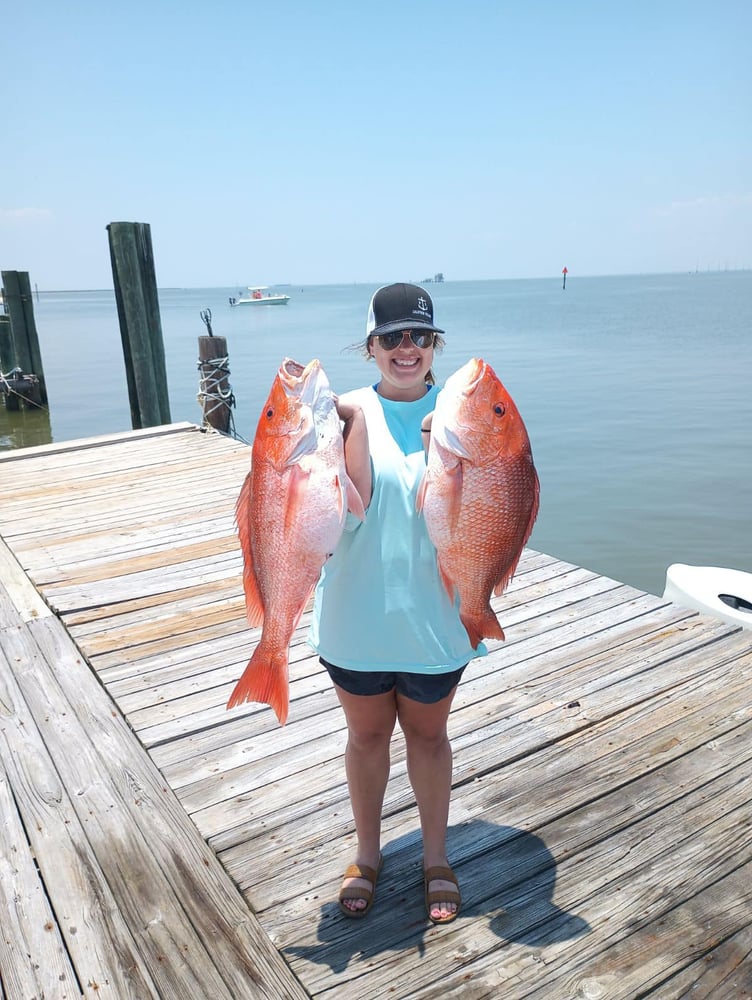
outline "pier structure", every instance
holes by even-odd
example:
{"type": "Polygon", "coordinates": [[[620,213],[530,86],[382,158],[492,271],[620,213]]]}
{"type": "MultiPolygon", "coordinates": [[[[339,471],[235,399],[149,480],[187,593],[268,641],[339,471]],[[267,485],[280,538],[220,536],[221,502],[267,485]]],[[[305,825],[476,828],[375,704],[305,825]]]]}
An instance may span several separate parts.
{"type": "Polygon", "coordinates": [[[463,891],[462,914],[446,928],[429,924],[423,902],[419,824],[397,734],[383,825],[384,866],[373,911],[365,921],[347,921],[335,905],[341,874],[353,858],[354,834],[344,775],[345,727],[332,686],[305,641],[306,614],[291,646],[291,717],[282,729],[270,708],[254,704],[227,712],[226,702],[260,635],[245,622],[241,559],[233,521],[235,500],[251,460],[248,445],[184,423],[0,454],[0,899],[4,914],[0,948],[2,999],[192,997],[196,1000],[327,997],[452,998],[734,998],[752,995],[752,707],[752,633],[528,548],[508,592],[494,602],[508,640],[488,640],[489,656],[469,664],[449,718],[455,768],[448,850],[463,891]]]}

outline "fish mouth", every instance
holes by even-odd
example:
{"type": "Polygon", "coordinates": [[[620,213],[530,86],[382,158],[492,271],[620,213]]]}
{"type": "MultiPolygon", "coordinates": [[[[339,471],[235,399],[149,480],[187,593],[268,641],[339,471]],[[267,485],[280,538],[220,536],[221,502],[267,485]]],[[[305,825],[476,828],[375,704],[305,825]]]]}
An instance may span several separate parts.
{"type": "MultiPolygon", "coordinates": [[[[436,441],[452,453],[462,459],[472,459],[472,454],[468,447],[477,431],[471,426],[463,422],[459,412],[454,412],[449,419],[445,419],[438,428],[434,422],[434,436],[436,441]]],[[[483,379],[487,365],[482,359],[472,358],[448,380],[446,388],[456,401],[469,399],[478,388],[483,379]]]]}
{"type": "Polygon", "coordinates": [[[304,366],[293,359],[285,357],[281,365],[279,371],[280,378],[286,389],[299,395],[314,373],[321,369],[321,365],[319,359],[313,359],[304,366]]]}
{"type": "Polygon", "coordinates": [[[483,379],[487,366],[486,362],[481,359],[473,358],[466,364],[467,372],[467,378],[465,386],[463,387],[462,394],[467,397],[471,396],[483,379]]]}
{"type": "Polygon", "coordinates": [[[298,439],[288,459],[289,464],[298,463],[304,456],[314,452],[321,424],[325,423],[328,412],[333,406],[331,391],[324,369],[318,359],[313,359],[305,365],[286,357],[279,368],[278,376],[287,395],[296,400],[299,414],[299,424],[286,432],[291,439],[298,439]]]}
{"type": "Polygon", "coordinates": [[[303,405],[313,408],[317,398],[323,387],[329,387],[322,365],[318,359],[313,359],[305,365],[286,357],[279,368],[279,377],[287,393],[299,399],[303,405]]]}
{"type": "MultiPolygon", "coordinates": [[[[469,400],[482,382],[486,373],[487,363],[481,359],[473,358],[464,366],[468,369],[466,382],[461,391],[461,395],[469,400]]],[[[459,440],[453,432],[448,429],[447,436],[452,438],[455,448],[460,449],[456,452],[462,457],[471,457],[460,444],[459,440]]],[[[473,432],[473,427],[456,419],[456,427],[458,431],[463,431],[469,434],[473,432]]]]}
{"type": "Polygon", "coordinates": [[[299,378],[305,370],[305,367],[293,359],[286,357],[283,361],[281,367],[281,372],[283,376],[287,376],[292,380],[299,378]]]}

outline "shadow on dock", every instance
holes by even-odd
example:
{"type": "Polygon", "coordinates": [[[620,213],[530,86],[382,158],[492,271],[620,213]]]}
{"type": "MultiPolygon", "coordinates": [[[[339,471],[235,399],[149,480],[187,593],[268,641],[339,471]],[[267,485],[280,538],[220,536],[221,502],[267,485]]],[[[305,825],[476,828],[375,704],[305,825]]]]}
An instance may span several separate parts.
{"type": "MultiPolygon", "coordinates": [[[[366,920],[350,920],[342,915],[335,899],[321,905],[316,945],[288,947],[287,953],[342,973],[355,958],[360,964],[395,950],[393,938],[386,942],[378,930],[406,918],[405,935],[399,947],[417,950],[422,957],[426,950],[426,937],[459,926],[464,917],[485,925],[498,939],[539,948],[585,935],[591,930],[586,920],[553,904],[557,863],[542,838],[523,830],[477,819],[448,828],[449,858],[465,856],[462,862],[452,865],[459,878],[463,900],[460,918],[453,924],[437,928],[424,917],[416,921],[414,899],[422,894],[421,865],[402,856],[420,849],[413,832],[385,845],[384,866],[373,911],[366,920]],[[401,872],[396,865],[402,860],[401,872]]],[[[462,958],[474,957],[466,947],[462,958]]]]}

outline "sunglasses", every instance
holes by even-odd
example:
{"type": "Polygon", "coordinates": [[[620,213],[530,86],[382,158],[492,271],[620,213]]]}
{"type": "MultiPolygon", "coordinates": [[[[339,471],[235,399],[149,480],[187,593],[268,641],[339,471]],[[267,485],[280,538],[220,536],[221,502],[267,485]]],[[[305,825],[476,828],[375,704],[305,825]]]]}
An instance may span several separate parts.
{"type": "Polygon", "coordinates": [[[421,349],[426,349],[433,346],[435,342],[435,334],[431,331],[410,330],[410,331],[403,330],[376,335],[382,349],[388,351],[392,351],[402,344],[404,336],[408,335],[413,345],[421,349]]]}

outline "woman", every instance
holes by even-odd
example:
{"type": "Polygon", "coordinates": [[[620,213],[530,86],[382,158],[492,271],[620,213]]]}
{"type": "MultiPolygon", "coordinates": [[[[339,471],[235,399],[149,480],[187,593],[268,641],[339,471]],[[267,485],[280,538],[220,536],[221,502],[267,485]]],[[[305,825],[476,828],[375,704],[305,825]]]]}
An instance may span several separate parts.
{"type": "Polygon", "coordinates": [[[405,737],[408,774],[417,802],[422,833],[425,894],[428,917],[436,924],[454,921],[461,903],[458,882],[447,861],[446,842],[453,759],[447,733],[448,715],[460,676],[469,659],[487,652],[482,644],[474,650],[440,579],[434,549],[415,507],[416,492],[425,468],[425,454],[437,392],[431,369],[435,348],[443,346],[442,332],[434,324],[430,294],[418,286],[400,283],[382,287],[374,294],[369,309],[364,353],[378,367],[378,382],[340,397],[337,408],[343,421],[347,470],[365,502],[366,518],[363,524],[350,515],[343,538],[324,568],[316,592],[310,640],[331,676],[347,722],[346,772],[357,837],[357,855],[345,874],[338,905],[347,917],[363,917],[370,911],[382,862],[380,843],[381,814],[390,765],[390,741],[397,720],[405,737]]]}

